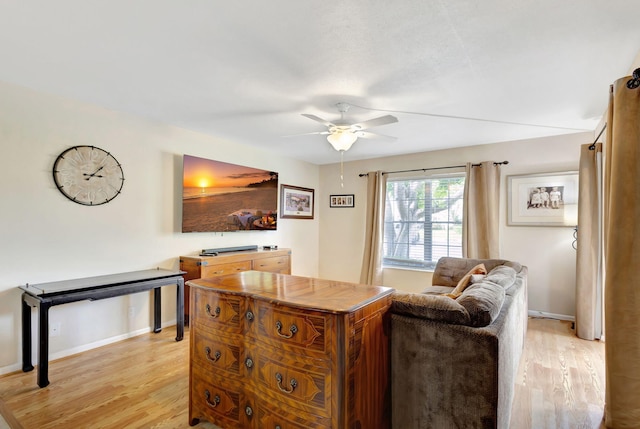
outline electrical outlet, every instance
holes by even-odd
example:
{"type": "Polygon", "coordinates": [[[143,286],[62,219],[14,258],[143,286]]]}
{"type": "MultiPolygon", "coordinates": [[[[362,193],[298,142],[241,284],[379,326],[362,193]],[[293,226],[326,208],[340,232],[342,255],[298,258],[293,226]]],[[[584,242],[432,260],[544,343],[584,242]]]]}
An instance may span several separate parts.
{"type": "Polygon", "coordinates": [[[52,337],[56,337],[61,335],[61,323],[59,322],[55,322],[50,324],[49,329],[49,336],[52,337]]]}
{"type": "Polygon", "coordinates": [[[135,315],[135,307],[133,306],[129,306],[128,309],[128,316],[129,318],[133,318],[135,315]]]}

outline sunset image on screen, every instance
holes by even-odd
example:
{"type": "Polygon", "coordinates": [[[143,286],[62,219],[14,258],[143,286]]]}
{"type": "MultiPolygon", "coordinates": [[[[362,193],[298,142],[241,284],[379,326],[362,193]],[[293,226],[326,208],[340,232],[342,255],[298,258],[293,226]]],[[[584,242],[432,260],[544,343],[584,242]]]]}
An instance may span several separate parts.
{"type": "Polygon", "coordinates": [[[278,173],[214,160],[184,155],[183,160],[183,215],[182,228],[183,232],[227,231],[247,230],[275,230],[277,226],[277,201],[278,173]]]}

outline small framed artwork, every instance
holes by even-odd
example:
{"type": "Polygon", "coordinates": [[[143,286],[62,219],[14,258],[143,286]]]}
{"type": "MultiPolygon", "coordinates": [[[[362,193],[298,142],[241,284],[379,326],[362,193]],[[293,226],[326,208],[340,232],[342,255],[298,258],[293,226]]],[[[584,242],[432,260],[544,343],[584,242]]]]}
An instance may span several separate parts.
{"type": "Polygon", "coordinates": [[[569,172],[547,173],[507,176],[508,185],[507,196],[508,219],[507,224],[511,226],[568,226],[575,227],[577,223],[578,181],[578,172],[574,171],[569,172]]]}
{"type": "Polygon", "coordinates": [[[314,219],[314,189],[298,187],[289,185],[281,184],[281,198],[280,202],[281,208],[281,218],[314,219]]]}
{"type": "Polygon", "coordinates": [[[354,194],[346,194],[344,195],[330,195],[330,208],[354,208],[355,204],[354,194]]]}

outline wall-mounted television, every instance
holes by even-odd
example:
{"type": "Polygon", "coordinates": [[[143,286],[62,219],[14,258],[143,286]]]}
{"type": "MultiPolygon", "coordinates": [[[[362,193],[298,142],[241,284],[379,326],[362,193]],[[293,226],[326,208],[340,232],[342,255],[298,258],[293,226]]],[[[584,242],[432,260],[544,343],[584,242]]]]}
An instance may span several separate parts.
{"type": "Polygon", "coordinates": [[[278,173],[219,161],[192,156],[184,154],[183,159],[182,228],[182,232],[221,232],[251,230],[256,231],[277,230],[278,173]]]}

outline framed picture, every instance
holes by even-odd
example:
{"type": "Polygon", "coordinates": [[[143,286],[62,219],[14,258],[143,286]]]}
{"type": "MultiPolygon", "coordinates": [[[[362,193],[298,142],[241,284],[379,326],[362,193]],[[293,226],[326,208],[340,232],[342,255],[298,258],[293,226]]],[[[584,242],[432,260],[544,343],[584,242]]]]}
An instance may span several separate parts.
{"type": "Polygon", "coordinates": [[[354,208],[354,194],[345,194],[343,195],[330,195],[330,207],[333,208],[337,207],[342,208],[354,208]]]}
{"type": "Polygon", "coordinates": [[[281,218],[314,219],[314,189],[305,188],[282,184],[281,187],[281,197],[280,201],[281,209],[281,218]]]}
{"type": "Polygon", "coordinates": [[[507,224],[511,226],[568,226],[575,227],[577,223],[578,181],[578,172],[574,171],[569,172],[547,173],[507,176],[508,186],[508,196],[507,200],[508,216],[507,224]]]}

